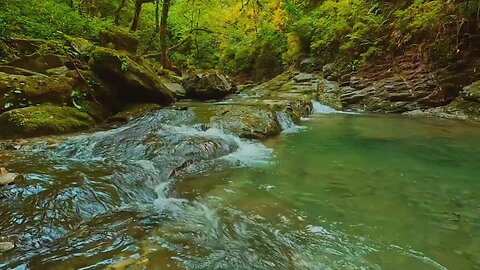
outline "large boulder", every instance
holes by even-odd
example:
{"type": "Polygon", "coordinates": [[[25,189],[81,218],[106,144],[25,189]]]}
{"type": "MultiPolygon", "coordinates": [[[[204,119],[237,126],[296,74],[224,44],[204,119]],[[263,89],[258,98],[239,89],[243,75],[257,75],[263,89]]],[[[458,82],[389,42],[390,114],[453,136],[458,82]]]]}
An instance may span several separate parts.
{"type": "Polygon", "coordinates": [[[215,115],[210,120],[211,126],[217,128],[221,129],[228,133],[234,134],[242,138],[255,139],[265,139],[280,133],[282,129],[278,121],[276,112],[270,108],[261,106],[244,106],[240,105],[236,106],[229,105],[225,106],[221,106],[216,109],[215,115]]]}
{"type": "Polygon", "coordinates": [[[104,29],[100,31],[99,36],[99,42],[100,46],[107,47],[112,47],[117,50],[125,51],[129,53],[135,54],[138,48],[139,42],[138,38],[134,35],[123,30],[118,28],[107,28],[109,29],[104,29]]]}
{"type": "Polygon", "coordinates": [[[38,106],[12,110],[4,113],[0,115],[0,137],[6,138],[19,137],[31,137],[45,135],[68,133],[87,129],[93,127],[95,122],[89,115],[71,107],[62,107],[51,105],[41,105],[38,106]]]}
{"type": "Polygon", "coordinates": [[[72,90],[76,80],[73,78],[65,76],[47,76],[39,75],[29,76],[8,74],[0,72],[0,113],[9,110],[33,105],[43,103],[52,103],[62,105],[70,103],[72,90]]]}
{"type": "Polygon", "coordinates": [[[92,69],[100,78],[115,88],[119,89],[119,98],[127,102],[153,102],[165,105],[171,104],[174,100],[173,94],[162,82],[159,77],[154,74],[146,67],[136,62],[126,55],[114,50],[99,47],[91,54],[90,63],[92,69]]]}
{"type": "Polygon", "coordinates": [[[220,99],[225,97],[228,95],[236,92],[237,88],[230,78],[226,75],[215,73],[206,73],[204,74],[197,74],[191,75],[184,79],[183,86],[186,91],[186,97],[189,98],[201,100],[220,99]]]}
{"type": "Polygon", "coordinates": [[[46,71],[50,69],[60,67],[64,65],[63,57],[56,54],[49,53],[47,54],[42,54],[37,52],[35,53],[21,57],[10,62],[10,66],[18,67],[40,73],[46,74],[46,71]]]}

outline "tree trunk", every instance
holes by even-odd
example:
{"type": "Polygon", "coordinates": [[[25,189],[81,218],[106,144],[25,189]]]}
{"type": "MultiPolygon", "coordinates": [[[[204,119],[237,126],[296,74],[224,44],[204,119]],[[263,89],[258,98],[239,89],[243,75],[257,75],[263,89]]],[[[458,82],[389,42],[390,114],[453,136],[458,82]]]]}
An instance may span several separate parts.
{"type": "Polygon", "coordinates": [[[168,14],[170,6],[170,1],[172,0],[164,0],[163,3],[161,20],[160,25],[160,43],[161,47],[162,63],[163,68],[171,70],[172,66],[168,50],[167,41],[166,42],[167,34],[167,28],[168,14]]]}
{"type": "Polygon", "coordinates": [[[120,23],[120,17],[122,9],[124,8],[126,3],[125,4],[126,0],[122,0],[116,11],[115,16],[114,22],[117,27],[120,23]]]}
{"type": "Polygon", "coordinates": [[[135,7],[134,14],[132,22],[130,29],[131,32],[135,32],[137,30],[140,18],[140,12],[141,14],[142,5],[145,3],[152,2],[155,0],[136,0],[135,3],[135,7]]]}

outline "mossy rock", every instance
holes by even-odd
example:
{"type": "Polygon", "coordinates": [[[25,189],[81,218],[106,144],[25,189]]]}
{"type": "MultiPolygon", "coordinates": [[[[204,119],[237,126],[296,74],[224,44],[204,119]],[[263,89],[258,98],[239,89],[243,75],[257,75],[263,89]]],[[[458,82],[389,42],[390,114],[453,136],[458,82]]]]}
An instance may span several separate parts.
{"type": "Polygon", "coordinates": [[[236,135],[243,138],[254,139],[258,139],[262,140],[280,133],[281,129],[280,123],[278,122],[276,112],[268,107],[260,106],[256,106],[229,105],[216,108],[215,116],[210,119],[212,128],[213,127],[221,129],[228,133],[236,135]]]}
{"type": "Polygon", "coordinates": [[[169,105],[175,101],[173,94],[163,83],[160,78],[145,66],[140,64],[133,60],[127,55],[115,50],[98,47],[92,54],[90,60],[90,64],[95,74],[112,87],[118,88],[119,97],[122,101],[131,102],[153,102],[165,105],[169,105]]]}
{"type": "Polygon", "coordinates": [[[138,38],[134,34],[127,32],[120,28],[115,27],[111,27],[107,29],[102,29],[99,34],[99,42],[101,46],[106,47],[113,46],[114,49],[119,50],[125,51],[130,53],[135,54],[138,48],[139,42],[138,38]]]}
{"type": "Polygon", "coordinates": [[[42,76],[44,75],[35,76],[13,75],[0,72],[0,113],[8,110],[30,106],[43,103],[51,103],[59,105],[69,104],[71,101],[71,95],[73,86],[75,83],[76,79],[65,76],[42,76]]]}
{"type": "Polygon", "coordinates": [[[61,107],[49,104],[40,106],[11,110],[0,115],[0,137],[6,138],[19,137],[31,137],[56,134],[61,134],[84,130],[94,126],[95,122],[89,115],[74,108],[68,107],[61,107]]]}

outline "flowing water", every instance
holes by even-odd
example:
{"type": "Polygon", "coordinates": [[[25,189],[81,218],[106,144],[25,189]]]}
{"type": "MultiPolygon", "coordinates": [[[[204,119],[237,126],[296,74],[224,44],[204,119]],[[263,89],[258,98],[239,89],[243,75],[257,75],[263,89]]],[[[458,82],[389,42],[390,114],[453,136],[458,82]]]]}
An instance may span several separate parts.
{"type": "Polygon", "coordinates": [[[434,119],[414,119],[395,116],[341,114],[316,106],[322,114],[313,115],[298,128],[283,114],[278,115],[286,132],[262,144],[237,138],[202,124],[202,116],[194,110],[166,110],[144,117],[117,129],[78,136],[42,138],[0,153],[0,165],[27,176],[25,182],[1,188],[0,213],[1,237],[16,242],[16,249],[0,255],[0,269],[151,269],[471,269],[480,269],[480,126],[472,124],[434,119]]]}

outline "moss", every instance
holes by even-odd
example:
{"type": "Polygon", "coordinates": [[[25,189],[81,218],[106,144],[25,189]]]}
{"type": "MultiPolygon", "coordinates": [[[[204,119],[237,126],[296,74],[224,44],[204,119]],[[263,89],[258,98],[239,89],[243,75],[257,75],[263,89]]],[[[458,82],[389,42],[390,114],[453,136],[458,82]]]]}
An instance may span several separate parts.
{"type": "Polygon", "coordinates": [[[59,134],[72,132],[87,129],[93,127],[95,122],[89,115],[74,108],[68,107],[62,107],[51,105],[42,105],[40,106],[11,110],[0,115],[0,136],[9,138],[12,137],[31,137],[44,135],[59,134]]]}

